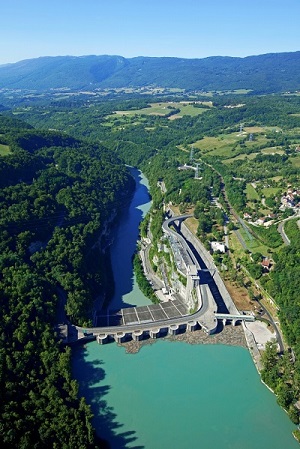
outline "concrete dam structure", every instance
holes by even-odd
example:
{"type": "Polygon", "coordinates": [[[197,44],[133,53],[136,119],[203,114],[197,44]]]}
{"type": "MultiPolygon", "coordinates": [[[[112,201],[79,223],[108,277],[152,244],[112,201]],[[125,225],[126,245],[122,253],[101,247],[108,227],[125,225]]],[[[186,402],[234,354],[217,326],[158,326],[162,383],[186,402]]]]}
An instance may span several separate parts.
{"type": "Polygon", "coordinates": [[[169,218],[163,224],[163,231],[169,240],[178,273],[187,278],[185,297],[181,297],[174,292],[170,301],[138,307],[132,307],[118,310],[114,314],[103,316],[103,325],[87,329],[76,326],[68,325],[64,331],[64,342],[69,343],[77,341],[96,339],[99,344],[103,344],[112,341],[120,343],[130,339],[139,341],[145,338],[157,338],[168,335],[175,335],[181,332],[203,329],[207,334],[212,334],[216,331],[219,320],[225,325],[228,321],[234,325],[242,321],[255,321],[254,316],[240,314],[236,308],[210,256],[201,243],[189,230],[186,226],[182,226],[184,220],[192,215],[183,215],[169,218]],[[195,312],[190,315],[189,311],[193,307],[195,312]]]}

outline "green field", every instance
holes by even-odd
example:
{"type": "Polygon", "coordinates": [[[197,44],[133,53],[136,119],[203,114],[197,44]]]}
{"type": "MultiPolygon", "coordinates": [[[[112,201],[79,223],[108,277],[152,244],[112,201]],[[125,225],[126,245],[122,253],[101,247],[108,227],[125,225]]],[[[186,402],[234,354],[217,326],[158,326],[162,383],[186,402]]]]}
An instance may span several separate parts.
{"type": "Polygon", "coordinates": [[[8,145],[0,144],[0,156],[4,156],[10,153],[10,147],[8,145]]]}
{"type": "Polygon", "coordinates": [[[239,95],[244,95],[252,91],[250,90],[252,89],[238,89],[231,91],[231,93],[239,95]]]}
{"type": "Polygon", "coordinates": [[[260,200],[260,198],[256,190],[252,185],[253,184],[247,183],[246,188],[246,192],[247,198],[249,201],[256,200],[260,200]]]}
{"type": "Polygon", "coordinates": [[[262,242],[251,235],[251,239],[242,227],[240,227],[239,231],[246,244],[248,249],[253,253],[259,252],[260,253],[264,255],[266,255],[269,248],[269,247],[263,244],[262,242]]]}
{"type": "Polygon", "coordinates": [[[259,126],[253,126],[249,127],[244,127],[244,131],[248,133],[258,134],[259,133],[264,133],[266,132],[266,128],[259,126]]]}
{"type": "Polygon", "coordinates": [[[272,187],[266,187],[262,189],[262,193],[266,198],[275,196],[276,195],[280,194],[281,190],[280,188],[272,187]]]}
{"type": "Polygon", "coordinates": [[[289,159],[293,166],[299,168],[300,168],[300,154],[299,156],[291,157],[289,159]]]}
{"type": "Polygon", "coordinates": [[[255,157],[255,154],[240,154],[234,157],[234,151],[243,152],[242,148],[236,147],[240,144],[244,144],[245,148],[252,148],[258,145],[267,145],[268,141],[264,133],[262,135],[262,128],[256,127],[248,127],[246,132],[239,133],[238,131],[228,134],[221,134],[217,137],[206,137],[194,143],[195,148],[197,148],[205,154],[209,154],[211,156],[219,156],[227,159],[226,163],[230,163],[237,159],[244,159],[247,157],[251,159],[255,157]],[[254,140],[249,141],[249,134],[253,134],[254,140]]]}
{"type": "MultiPolygon", "coordinates": [[[[254,253],[258,252],[264,255],[268,253],[268,247],[264,245],[258,240],[253,237],[250,239],[247,234],[243,229],[244,228],[239,228],[239,230],[240,234],[246,245],[248,250],[254,253]]],[[[235,258],[243,257],[244,255],[244,250],[237,236],[236,232],[231,232],[229,237],[230,241],[230,249],[233,250],[234,254],[235,254],[235,258]]]]}
{"type": "MultiPolygon", "coordinates": [[[[137,115],[150,115],[165,116],[170,113],[174,109],[180,109],[180,113],[177,114],[170,117],[171,119],[183,117],[184,115],[197,116],[208,110],[203,108],[194,107],[192,103],[170,102],[163,102],[161,103],[151,103],[150,106],[151,107],[139,109],[126,111],[116,111],[117,116],[118,115],[132,116],[137,115]]],[[[205,105],[211,106],[211,102],[204,102],[205,105]]]]}
{"type": "Polygon", "coordinates": [[[204,96],[209,96],[213,97],[215,94],[222,95],[228,95],[232,94],[239,95],[244,95],[252,91],[251,89],[237,89],[235,90],[217,91],[212,91],[202,92],[201,90],[201,95],[204,96]]]}
{"type": "Polygon", "coordinates": [[[276,147],[267,147],[269,148],[265,148],[260,151],[264,154],[278,154],[283,155],[284,153],[284,151],[283,150],[276,147]]]}
{"type": "Polygon", "coordinates": [[[229,134],[221,135],[217,137],[205,137],[199,141],[194,143],[194,147],[200,150],[204,153],[208,153],[211,155],[216,155],[230,158],[232,155],[232,150],[234,146],[238,140],[237,136],[234,132],[233,134],[229,134]]]}
{"type": "Polygon", "coordinates": [[[239,154],[239,155],[235,157],[229,158],[223,161],[224,164],[229,164],[234,162],[234,161],[247,159],[251,160],[255,158],[258,153],[253,153],[249,154],[239,154]]]}
{"type": "Polygon", "coordinates": [[[284,177],[282,176],[277,176],[270,178],[270,179],[276,182],[278,182],[284,177]]]}
{"type": "Polygon", "coordinates": [[[170,117],[171,120],[178,118],[180,118],[186,115],[193,116],[191,117],[199,115],[208,110],[204,108],[199,108],[195,107],[191,104],[178,104],[178,108],[180,109],[180,113],[177,114],[170,117]]]}

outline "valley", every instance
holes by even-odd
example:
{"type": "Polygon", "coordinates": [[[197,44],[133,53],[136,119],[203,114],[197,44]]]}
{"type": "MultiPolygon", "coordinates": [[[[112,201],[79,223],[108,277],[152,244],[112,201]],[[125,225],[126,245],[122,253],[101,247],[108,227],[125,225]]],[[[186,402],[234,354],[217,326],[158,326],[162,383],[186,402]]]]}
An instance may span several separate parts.
{"type": "MultiPolygon", "coordinates": [[[[188,91],[140,87],[121,89],[34,93],[7,89],[0,92],[1,113],[0,128],[0,159],[2,256],[1,261],[3,306],[1,320],[5,341],[1,347],[6,359],[4,382],[10,386],[2,399],[7,406],[7,430],[12,412],[22,415],[30,406],[34,411],[20,426],[16,438],[22,438],[23,430],[38,412],[44,420],[45,405],[35,398],[27,399],[34,382],[43,385],[50,381],[46,370],[53,364],[50,376],[55,377],[57,392],[64,404],[72,403],[70,410],[62,408],[61,414],[69,423],[79,410],[88,417],[88,407],[78,401],[68,366],[70,353],[61,348],[52,331],[58,299],[58,287],[65,291],[67,317],[72,322],[89,328],[93,318],[93,303],[98,297],[107,307],[114,293],[109,255],[110,227],[117,223],[133,192],[134,183],[125,164],[137,167],[148,177],[152,206],[139,228],[141,241],[151,235],[149,262],[154,272],[161,276],[161,262],[165,257],[165,276],[171,279],[173,261],[167,250],[162,256],[161,246],[168,244],[163,240],[162,227],[166,206],[180,214],[191,213],[190,226],[196,236],[210,253],[239,310],[250,312],[271,327],[276,322],[284,340],[284,352],[278,354],[275,344],[270,343],[262,355],[261,377],[275,393],[279,404],[284,407],[295,424],[299,422],[298,404],[300,388],[299,302],[298,297],[299,254],[300,154],[300,96],[289,93],[256,94],[246,89],[238,92],[188,91]],[[12,375],[17,380],[24,377],[21,404],[11,404],[10,399],[16,393],[9,379],[12,375]],[[26,347],[27,359],[22,365],[18,358],[26,347]],[[47,338],[54,349],[49,357],[50,349],[46,343],[47,338]],[[38,342],[38,350],[33,351],[32,342],[38,342]],[[32,375],[26,374],[32,365],[32,375]]],[[[82,428],[79,419],[76,434],[88,435],[92,442],[92,432],[82,428]]],[[[45,387],[43,402],[48,395],[45,387]]]]}

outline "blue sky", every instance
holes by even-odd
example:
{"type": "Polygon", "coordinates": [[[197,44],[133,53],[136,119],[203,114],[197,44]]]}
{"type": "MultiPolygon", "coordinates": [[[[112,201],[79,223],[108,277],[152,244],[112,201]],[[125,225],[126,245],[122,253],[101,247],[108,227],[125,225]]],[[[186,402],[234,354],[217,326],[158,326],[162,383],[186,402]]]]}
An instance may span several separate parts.
{"type": "Polygon", "coordinates": [[[201,58],[209,56],[247,56],[275,52],[296,51],[300,50],[300,0],[159,0],[0,0],[1,21],[0,34],[0,64],[43,56],[65,55],[112,54],[128,57],[141,56],[173,56],[189,58],[201,58]]]}

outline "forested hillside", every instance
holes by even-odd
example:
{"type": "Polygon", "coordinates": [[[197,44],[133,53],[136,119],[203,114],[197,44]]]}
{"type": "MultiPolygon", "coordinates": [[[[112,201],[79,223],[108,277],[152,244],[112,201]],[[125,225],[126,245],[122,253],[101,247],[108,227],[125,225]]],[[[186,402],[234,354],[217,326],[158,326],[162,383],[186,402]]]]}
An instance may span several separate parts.
{"type": "Polygon", "coordinates": [[[0,348],[0,406],[1,412],[0,439],[2,448],[96,448],[94,432],[91,426],[91,413],[84,400],[79,398],[77,384],[71,377],[70,348],[63,348],[54,330],[56,325],[67,319],[63,314],[58,315],[59,303],[65,304],[68,317],[75,323],[90,324],[93,301],[98,296],[108,297],[109,264],[96,242],[102,246],[105,239],[103,232],[107,224],[130,197],[134,183],[126,168],[101,145],[91,145],[55,132],[40,132],[17,120],[0,116],[1,147],[6,149],[5,156],[0,156],[0,236],[0,325],[1,329],[0,348]]]}
{"type": "Polygon", "coordinates": [[[46,57],[21,61],[17,63],[0,66],[0,83],[2,88],[17,89],[43,90],[68,88],[72,90],[77,89],[114,88],[156,86],[168,88],[178,88],[187,90],[208,91],[229,91],[239,89],[251,90],[257,93],[292,91],[300,89],[300,52],[261,55],[242,58],[232,57],[211,57],[200,59],[191,59],[160,57],[155,58],[146,57],[126,58],[119,56],[88,56],[74,57],[70,56],[46,57]]]}

